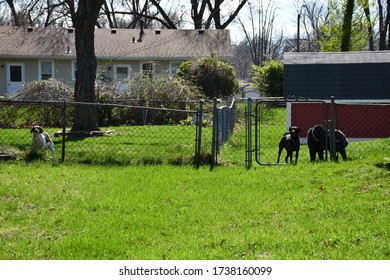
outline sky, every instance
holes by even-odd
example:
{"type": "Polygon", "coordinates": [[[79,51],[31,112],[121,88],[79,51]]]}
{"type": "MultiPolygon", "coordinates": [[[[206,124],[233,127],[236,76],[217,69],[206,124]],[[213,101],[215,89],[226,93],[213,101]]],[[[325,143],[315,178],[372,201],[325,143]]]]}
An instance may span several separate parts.
{"type": "MultiPolygon", "coordinates": [[[[274,32],[280,34],[282,30],[285,36],[296,34],[297,28],[297,15],[296,0],[263,0],[263,7],[267,7],[268,1],[273,1],[276,7],[276,13],[274,27],[274,32]]],[[[233,23],[227,27],[231,30],[231,34],[232,42],[235,43],[240,41],[244,39],[244,37],[241,25],[237,23],[233,23]]],[[[246,23],[247,28],[251,27],[248,14],[245,7],[241,11],[239,15],[242,20],[246,23]]],[[[237,5],[238,0],[231,0],[231,5],[237,5]]],[[[251,1],[259,3],[262,1],[260,0],[251,1]]]]}
{"type": "MultiPolygon", "coordinates": [[[[272,1],[276,8],[276,15],[274,27],[275,28],[274,32],[280,34],[282,30],[284,35],[292,35],[296,33],[297,28],[296,23],[297,25],[297,2],[302,2],[303,0],[247,0],[255,5],[259,6],[262,1],[263,3],[263,7],[266,8],[269,2],[272,1]]],[[[231,38],[233,43],[236,43],[245,39],[242,29],[241,24],[237,23],[231,23],[228,27],[231,31],[231,38]]],[[[188,6],[189,0],[162,0],[162,6],[166,5],[164,9],[169,10],[169,7],[174,7],[174,9],[182,7],[183,11],[188,11],[188,6]]],[[[225,0],[222,6],[222,11],[234,10],[238,6],[239,0],[225,0]]],[[[247,24],[247,28],[249,31],[250,24],[248,12],[247,13],[248,7],[243,7],[240,12],[239,17],[247,24]]],[[[188,13],[186,17],[189,17],[188,13]]],[[[188,19],[189,23],[191,21],[188,19]]],[[[188,28],[193,28],[192,26],[188,28]]]]}

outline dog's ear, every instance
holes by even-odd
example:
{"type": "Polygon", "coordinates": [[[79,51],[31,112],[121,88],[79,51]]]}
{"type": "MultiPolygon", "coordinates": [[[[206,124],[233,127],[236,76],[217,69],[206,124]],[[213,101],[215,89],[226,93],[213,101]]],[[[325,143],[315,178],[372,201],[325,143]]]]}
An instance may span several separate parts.
{"type": "Polygon", "coordinates": [[[35,132],[34,131],[34,128],[36,127],[32,127],[31,130],[30,134],[31,133],[35,132]]]}
{"type": "Polygon", "coordinates": [[[292,132],[292,127],[289,127],[289,132],[292,132]]]}
{"type": "Polygon", "coordinates": [[[296,127],[297,133],[300,133],[300,127],[296,127]]]}

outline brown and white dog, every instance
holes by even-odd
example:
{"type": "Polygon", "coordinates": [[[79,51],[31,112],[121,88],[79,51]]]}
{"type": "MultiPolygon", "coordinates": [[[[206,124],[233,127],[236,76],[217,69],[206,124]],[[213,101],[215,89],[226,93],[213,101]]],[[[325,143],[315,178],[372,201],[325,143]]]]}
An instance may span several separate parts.
{"type": "Polygon", "coordinates": [[[31,130],[31,133],[33,133],[32,146],[34,152],[36,152],[46,150],[50,150],[54,160],[54,144],[50,138],[50,136],[45,132],[43,132],[43,128],[40,126],[33,126],[31,130]]]}

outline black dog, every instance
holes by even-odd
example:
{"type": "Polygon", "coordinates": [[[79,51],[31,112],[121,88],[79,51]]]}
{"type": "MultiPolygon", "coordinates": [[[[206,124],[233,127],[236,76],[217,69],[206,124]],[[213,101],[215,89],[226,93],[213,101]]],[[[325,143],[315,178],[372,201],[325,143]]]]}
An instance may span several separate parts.
{"type": "MultiPolygon", "coordinates": [[[[327,148],[330,152],[330,132],[325,129],[323,125],[316,125],[309,129],[307,135],[307,143],[309,148],[310,156],[310,161],[314,162],[318,153],[318,159],[323,160],[324,158],[324,150],[327,148]]],[[[336,148],[335,146],[336,153],[340,153],[344,161],[347,159],[346,152],[346,148],[348,145],[348,140],[344,133],[340,130],[336,129],[335,132],[335,142],[336,148]]]]}
{"type": "Polygon", "coordinates": [[[279,144],[279,149],[277,163],[279,163],[281,154],[283,149],[286,149],[287,153],[286,157],[285,158],[286,163],[288,163],[288,158],[290,158],[290,163],[292,163],[293,150],[294,152],[295,150],[295,164],[297,163],[300,146],[300,141],[299,136],[300,128],[296,126],[293,126],[289,128],[289,132],[286,132],[281,139],[280,143],[279,144]]]}
{"type": "Polygon", "coordinates": [[[310,158],[311,161],[314,162],[316,158],[317,153],[318,154],[318,158],[322,161],[324,158],[324,152],[326,144],[325,142],[326,130],[322,125],[315,125],[315,126],[309,129],[307,133],[307,143],[309,148],[310,158]]]}

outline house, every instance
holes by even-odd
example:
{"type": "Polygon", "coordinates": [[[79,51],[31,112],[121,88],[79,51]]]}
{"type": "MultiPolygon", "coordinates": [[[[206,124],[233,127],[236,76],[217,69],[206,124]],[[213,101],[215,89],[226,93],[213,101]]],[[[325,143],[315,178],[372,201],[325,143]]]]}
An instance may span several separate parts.
{"type": "Polygon", "coordinates": [[[295,102],[287,103],[287,127],[293,124],[301,126],[302,130],[301,137],[305,137],[308,129],[317,124],[327,125],[330,118],[330,100],[333,95],[335,99],[336,107],[336,128],[340,129],[351,139],[383,138],[390,137],[390,52],[386,51],[376,52],[354,52],[332,53],[284,53],[284,80],[283,89],[285,98],[292,97],[312,100],[317,100],[321,103],[305,102],[295,102]]]}
{"type": "MultiPolygon", "coordinates": [[[[109,82],[119,82],[118,90],[121,89],[120,82],[140,73],[146,73],[155,75],[162,74],[174,75],[179,66],[184,61],[209,56],[211,52],[215,52],[221,60],[229,61],[232,57],[232,50],[229,30],[208,30],[148,29],[143,30],[131,29],[95,29],[95,53],[97,58],[98,68],[97,78],[109,82]]],[[[3,26],[0,29],[0,95],[7,96],[11,95],[26,83],[35,80],[42,80],[52,78],[59,80],[72,87],[74,86],[76,69],[75,32],[72,28],[7,27],[3,26]]]]}

